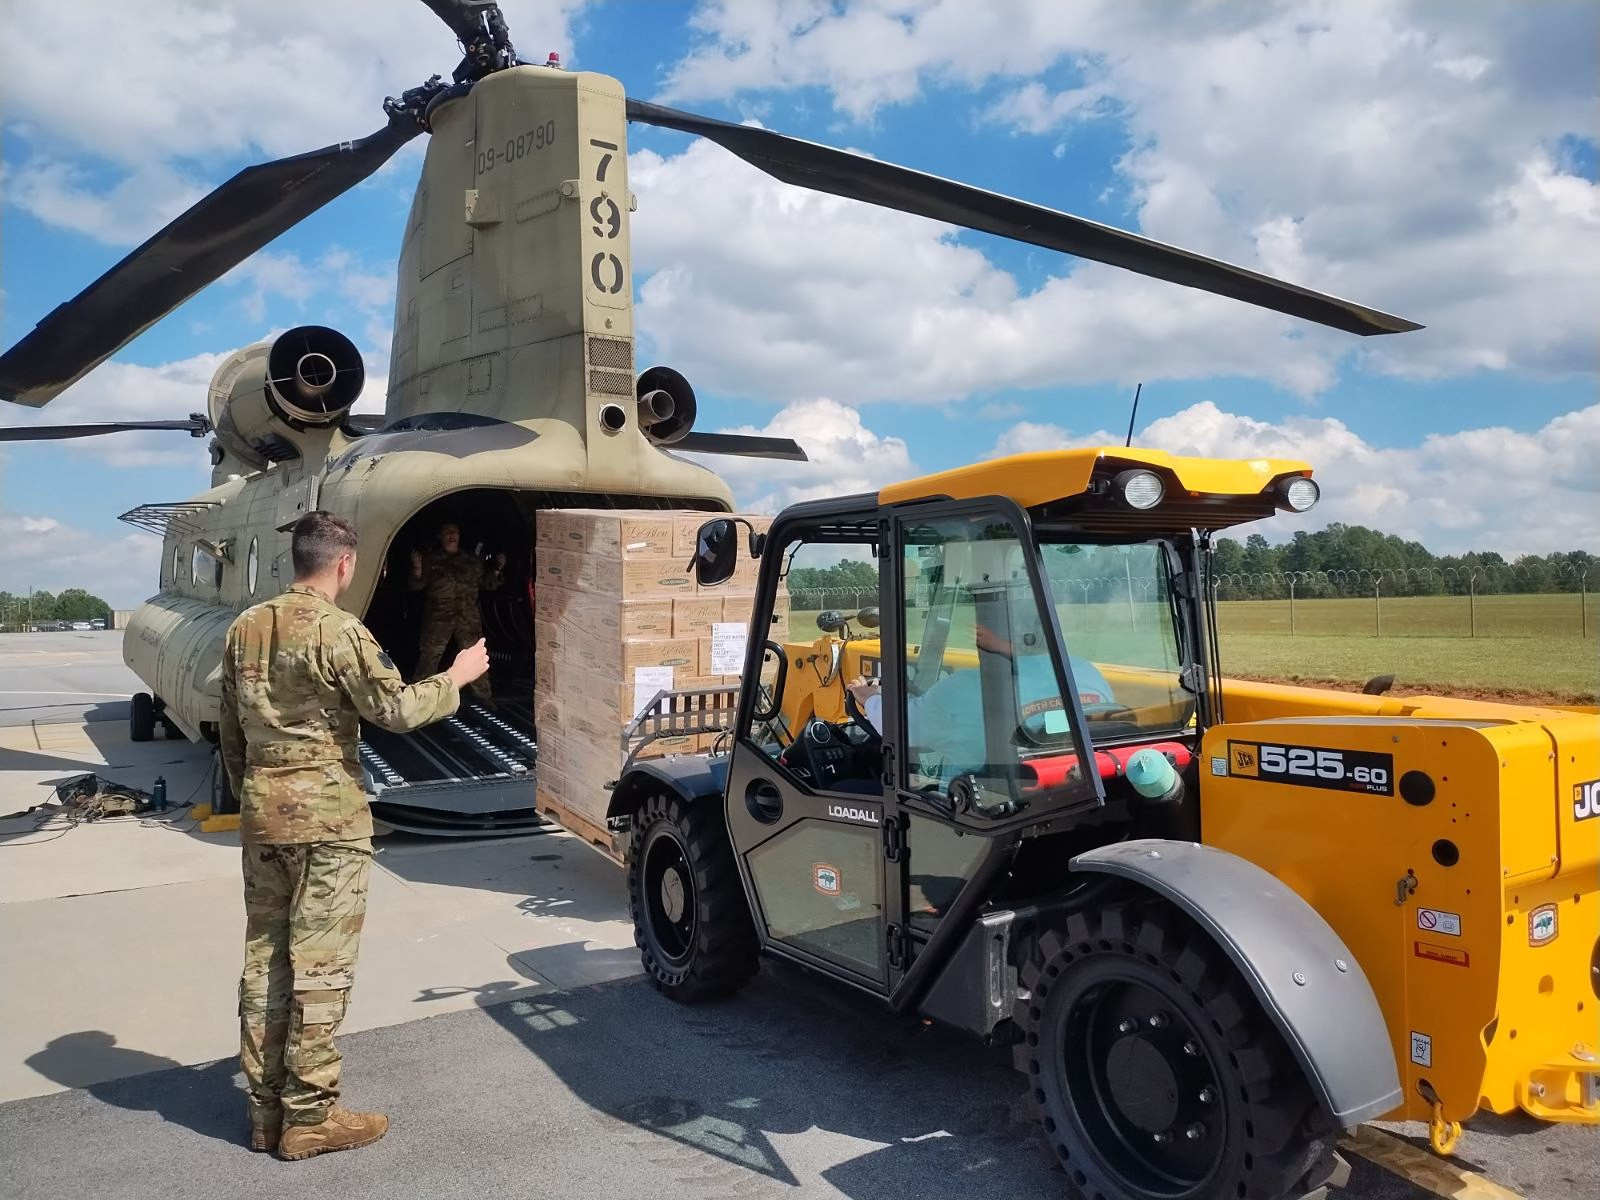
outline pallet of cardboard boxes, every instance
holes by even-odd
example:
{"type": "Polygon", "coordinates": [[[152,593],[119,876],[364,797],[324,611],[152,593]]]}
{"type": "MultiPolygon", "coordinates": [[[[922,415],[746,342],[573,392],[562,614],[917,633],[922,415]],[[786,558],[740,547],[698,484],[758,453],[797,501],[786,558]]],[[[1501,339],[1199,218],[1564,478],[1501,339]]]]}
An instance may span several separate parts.
{"type": "MultiPolygon", "coordinates": [[[[742,535],[738,570],[725,585],[701,590],[689,568],[699,527],[719,514],[676,510],[567,509],[538,511],[536,518],[535,647],[535,714],[538,737],[537,805],[565,826],[615,856],[618,850],[605,821],[610,788],[624,762],[623,731],[658,692],[739,684],[743,645],[753,605],[757,566],[742,535]]],[[[639,750],[641,758],[710,750],[717,734],[661,739],[639,750]]],[[[768,637],[786,635],[786,609],[768,637]]],[[[756,529],[765,531],[771,518],[744,516],[756,529]]]]}

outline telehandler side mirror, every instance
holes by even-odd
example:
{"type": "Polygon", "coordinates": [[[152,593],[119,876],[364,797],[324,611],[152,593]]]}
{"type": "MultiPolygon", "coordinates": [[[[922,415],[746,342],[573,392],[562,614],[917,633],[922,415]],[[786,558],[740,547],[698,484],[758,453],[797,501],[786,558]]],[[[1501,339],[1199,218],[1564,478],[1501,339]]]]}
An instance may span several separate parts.
{"type": "Polygon", "coordinates": [[[738,552],[737,524],[731,519],[716,519],[702,524],[698,531],[696,548],[691,564],[698,585],[702,587],[716,586],[724,583],[734,574],[738,552]]]}

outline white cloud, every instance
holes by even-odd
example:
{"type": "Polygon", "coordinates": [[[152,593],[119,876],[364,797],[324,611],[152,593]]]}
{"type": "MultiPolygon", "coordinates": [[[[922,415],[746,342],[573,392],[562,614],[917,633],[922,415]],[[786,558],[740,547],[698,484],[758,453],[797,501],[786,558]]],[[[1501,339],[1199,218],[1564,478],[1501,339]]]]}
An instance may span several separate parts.
{"type": "Polygon", "coordinates": [[[803,463],[720,455],[688,455],[722,476],[734,491],[736,503],[742,511],[772,513],[795,502],[876,490],[886,484],[918,474],[903,438],[878,434],[866,427],[858,410],[830,399],[818,398],[790,403],[763,427],[745,426],[724,429],[719,432],[793,438],[806,452],[810,461],[803,463]]]}
{"type": "MultiPolygon", "coordinates": [[[[666,93],[677,101],[770,96],[777,89],[825,87],[839,112],[857,118],[918,98],[928,84],[1005,87],[984,114],[1018,131],[1051,135],[1070,162],[1074,123],[1115,115],[1131,147],[1116,166],[1140,231],[1419,319],[1427,331],[1367,342],[1313,343],[1294,371],[1300,390],[1323,387],[1334,354],[1356,351],[1375,369],[1411,378],[1488,370],[1563,373],[1595,371],[1593,312],[1600,308],[1600,281],[1582,248],[1600,239],[1600,188],[1559,163],[1551,148],[1567,134],[1593,138],[1593,55],[1600,10],[1578,3],[1438,5],[1402,0],[1301,0],[1177,6],[1089,0],[1068,5],[1046,0],[973,5],[963,0],[865,0],[844,6],[805,0],[707,0],[695,17],[704,40],[669,76],[666,93]],[[1048,69],[1071,78],[1057,91],[1030,77],[1048,69]]],[[[1133,324],[1189,302],[1169,286],[1153,291],[1128,275],[1109,274],[1095,296],[1133,324]]],[[[1219,306],[1208,323],[1170,329],[1170,354],[1196,356],[1215,332],[1231,342],[1237,317],[1219,306]]],[[[1277,379],[1278,362],[1254,374],[1277,379]]]]}
{"type": "Polygon", "coordinates": [[[0,590],[25,596],[29,589],[55,592],[77,586],[100,596],[117,609],[133,608],[156,590],[160,544],[151,536],[130,532],[121,536],[102,536],[63,523],[53,518],[27,515],[0,515],[0,540],[6,547],[6,554],[0,557],[0,590]]]}
{"type": "MultiPolygon", "coordinates": [[[[278,157],[365,135],[384,126],[382,101],[439,73],[447,78],[460,56],[451,33],[422,4],[379,0],[278,0],[271,4],[182,0],[156,5],[130,5],[121,0],[79,0],[71,5],[37,4],[13,6],[0,52],[0,68],[9,83],[6,121],[40,151],[63,139],[110,162],[132,165],[177,159],[207,161],[244,155],[278,157]],[[71,74],[69,104],[59,67],[66,60],[91,66],[71,74]]],[[[584,0],[518,0],[507,15],[515,43],[559,48],[571,60],[571,19],[584,0]]]]}
{"type": "MultiPolygon", "coordinates": [[[[1300,416],[1273,423],[1226,412],[1207,400],[1152,422],[1137,434],[1137,444],[1174,453],[1229,458],[1272,457],[1309,462],[1322,488],[1322,503],[1306,515],[1281,514],[1258,528],[1272,540],[1281,540],[1299,529],[1316,529],[1334,522],[1363,525],[1420,542],[1436,553],[1495,550],[1507,555],[1600,547],[1600,491],[1591,466],[1600,456],[1600,404],[1562,415],[1530,433],[1495,427],[1427,436],[1420,445],[1395,448],[1374,447],[1337,419],[1300,416]]],[[[1122,436],[1104,430],[1078,435],[1057,425],[1022,423],[1000,435],[990,457],[1032,450],[1122,444],[1122,436]]]]}
{"type": "MultiPolygon", "coordinates": [[[[1232,375],[1258,378],[1307,394],[1328,386],[1351,339],[1211,296],[1087,263],[1029,293],[976,249],[954,242],[950,226],[778,183],[708,143],[696,142],[671,158],[640,150],[630,158],[631,184],[641,198],[633,227],[636,271],[641,275],[637,321],[660,356],[714,392],[788,402],[824,392],[848,403],[882,400],[935,404],[1006,388],[1232,375]]],[[[1282,255],[1291,239],[1273,230],[1272,252],[1282,255]]]]}

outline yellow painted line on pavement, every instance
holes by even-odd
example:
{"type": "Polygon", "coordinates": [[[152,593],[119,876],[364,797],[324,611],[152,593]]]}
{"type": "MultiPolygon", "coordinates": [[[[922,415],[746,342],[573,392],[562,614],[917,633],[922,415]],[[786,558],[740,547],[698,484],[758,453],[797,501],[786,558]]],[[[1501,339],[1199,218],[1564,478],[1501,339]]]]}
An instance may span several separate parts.
{"type": "Polygon", "coordinates": [[[1364,1125],[1353,1135],[1340,1139],[1342,1147],[1446,1200],[1523,1200],[1520,1194],[1480,1175],[1384,1131],[1364,1125]]]}

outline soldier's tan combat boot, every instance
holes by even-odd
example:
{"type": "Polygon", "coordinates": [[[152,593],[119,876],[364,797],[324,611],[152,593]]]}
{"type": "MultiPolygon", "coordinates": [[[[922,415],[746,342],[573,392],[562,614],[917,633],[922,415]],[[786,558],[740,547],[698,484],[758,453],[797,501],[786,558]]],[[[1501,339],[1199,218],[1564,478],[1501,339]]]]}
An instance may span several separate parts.
{"type": "Polygon", "coordinates": [[[314,1125],[286,1124],[283,1128],[277,1148],[278,1157],[285,1160],[303,1160],[322,1153],[341,1151],[370,1145],[383,1137],[388,1130],[389,1120],[385,1114],[352,1112],[335,1105],[322,1122],[314,1125]]]}

